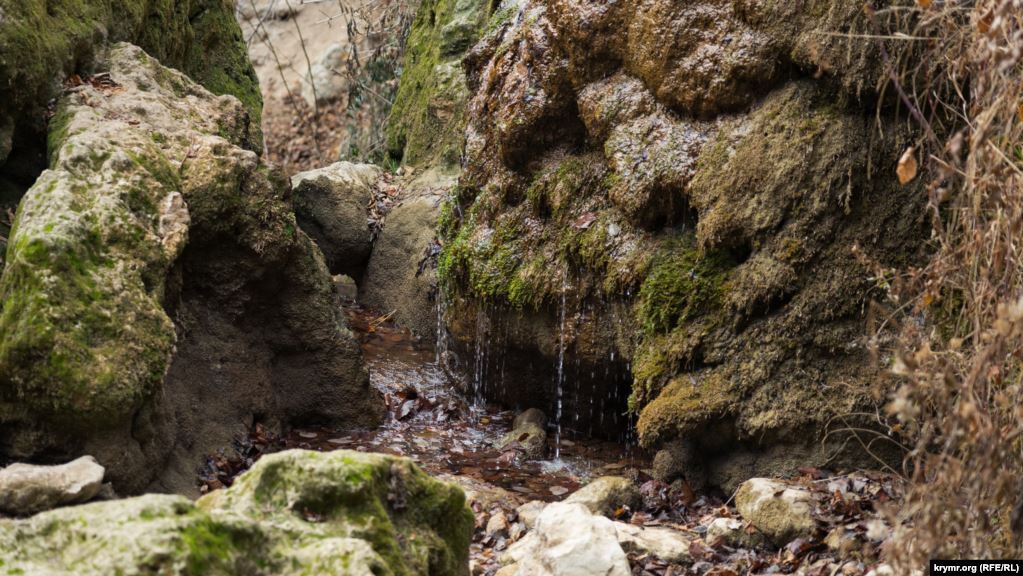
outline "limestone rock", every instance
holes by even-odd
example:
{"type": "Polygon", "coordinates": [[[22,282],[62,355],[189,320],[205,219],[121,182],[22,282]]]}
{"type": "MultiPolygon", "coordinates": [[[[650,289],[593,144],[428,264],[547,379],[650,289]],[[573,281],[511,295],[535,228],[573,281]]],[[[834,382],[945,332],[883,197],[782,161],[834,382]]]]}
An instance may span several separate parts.
{"type": "Polygon", "coordinates": [[[518,517],[523,523],[527,529],[532,530],[535,526],[537,519],[548,503],[537,500],[533,500],[519,506],[516,510],[518,517]]]}
{"type": "Polygon", "coordinates": [[[614,522],[618,542],[625,552],[635,552],[641,554],[649,554],[667,562],[679,564],[692,564],[692,557],[689,551],[690,545],[695,538],[679,531],[664,527],[648,527],[638,526],[621,522],[614,522]]]}
{"type": "Polygon", "coordinates": [[[615,510],[624,506],[637,511],[642,505],[642,497],[634,483],[628,478],[616,476],[604,476],[593,480],[585,486],[568,497],[564,502],[581,504],[593,513],[612,516],[615,510]]]}
{"type": "Polygon", "coordinates": [[[498,441],[497,448],[501,450],[516,450],[523,458],[530,459],[542,458],[546,449],[547,434],[545,429],[532,422],[526,422],[521,426],[510,431],[498,441]]]}
{"type": "Polygon", "coordinates": [[[21,200],[0,289],[0,450],[11,459],[27,460],[38,454],[94,455],[119,493],[138,493],[161,477],[156,489],[195,492],[194,469],[204,455],[228,444],[259,418],[268,427],[303,420],[334,421],[352,426],[377,422],[383,410],[363,368],[359,347],[346,325],[321,254],[295,223],[286,182],[248,149],[253,118],[235,97],[215,96],[179,72],[163,67],[137,47],[119,43],[101,61],[106,80],[76,87],[61,98],[50,124],[51,166],[21,200]]]}
{"type": "Polygon", "coordinates": [[[790,487],[782,482],[763,478],[753,478],[743,483],[735,495],[736,507],[743,518],[754,526],[775,544],[781,546],[796,538],[811,536],[816,529],[816,524],[811,514],[813,502],[809,492],[800,488],[790,487]]]}
{"type": "Polygon", "coordinates": [[[19,463],[12,464],[0,471],[0,512],[16,516],[26,516],[61,506],[85,502],[95,497],[101,491],[105,471],[92,456],[84,456],[73,461],[60,465],[35,465],[19,463]]]}
{"type": "Polygon", "coordinates": [[[292,177],[295,213],[298,226],[313,239],[324,254],[329,270],[334,274],[343,274],[353,277],[360,277],[369,259],[372,246],[368,220],[368,209],[374,200],[373,187],[382,170],[373,165],[338,162],[326,167],[301,173],[292,177]]]}
{"type": "Polygon", "coordinates": [[[618,542],[614,523],[606,518],[592,514],[582,504],[554,503],[547,506],[539,516],[534,530],[521,540],[510,547],[505,559],[516,565],[515,576],[627,576],[631,574],[626,556],[618,542]]]}
{"type": "Polygon", "coordinates": [[[468,547],[474,519],[459,488],[431,479],[408,459],[346,451],[324,453],[291,451],[265,456],[230,488],[214,492],[194,504],[181,496],[152,495],[54,510],[23,520],[0,520],[0,552],[5,570],[52,574],[101,575],[118,573],[298,575],[303,574],[427,574],[441,576],[468,576],[468,547]]]}
{"type": "Polygon", "coordinates": [[[531,423],[543,428],[547,426],[547,417],[542,410],[535,408],[530,408],[516,415],[513,421],[512,428],[517,429],[522,427],[527,424],[531,423]]]}
{"type": "Polygon", "coordinates": [[[424,343],[429,344],[436,342],[438,330],[438,300],[440,296],[436,278],[438,225],[442,199],[458,178],[452,173],[432,170],[416,174],[402,184],[403,191],[400,201],[388,214],[382,230],[375,242],[366,273],[360,286],[360,302],[374,309],[386,312],[395,311],[394,319],[424,343]]]}

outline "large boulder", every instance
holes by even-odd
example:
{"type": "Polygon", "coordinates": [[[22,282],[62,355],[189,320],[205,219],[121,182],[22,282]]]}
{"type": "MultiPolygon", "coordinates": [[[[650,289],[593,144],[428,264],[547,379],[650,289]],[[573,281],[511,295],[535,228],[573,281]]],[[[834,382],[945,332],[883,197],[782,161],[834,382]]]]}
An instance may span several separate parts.
{"type": "Polygon", "coordinates": [[[289,451],[264,457],[229,489],[214,492],[193,503],[179,496],[152,495],[54,510],[23,520],[0,520],[0,555],[3,569],[11,573],[96,575],[117,574],[249,574],[254,575],[361,574],[468,576],[468,549],[474,519],[459,488],[430,478],[408,459],[346,451],[327,453],[289,451]]]}
{"type": "Polygon", "coordinates": [[[374,185],[382,171],[374,165],[338,162],[329,166],[296,174],[292,179],[296,217],[299,227],[309,235],[322,250],[331,273],[359,277],[365,268],[370,256],[372,245],[368,216],[370,206],[374,199],[374,185]]]}
{"type": "Polygon", "coordinates": [[[439,269],[449,302],[446,324],[489,400],[512,405],[562,405],[563,418],[579,430],[616,432],[605,420],[626,412],[635,414],[639,443],[650,449],[685,445],[685,455],[666,453],[657,466],[664,477],[731,488],[755,474],[792,474],[800,466],[854,466],[899,458],[890,446],[869,454],[844,432],[827,428],[877,427],[867,418],[892,381],[870,356],[865,303],[884,295],[873,270],[910,267],[922,253],[927,226],[920,182],[901,186],[894,176],[899,157],[916,136],[882,105],[883,130],[877,130],[878,45],[863,36],[872,23],[849,2],[815,0],[805,7],[779,3],[651,0],[596,4],[576,0],[524,1],[512,17],[494,24],[464,59],[469,92],[463,173],[446,209],[439,269]]]}
{"type": "Polygon", "coordinates": [[[64,505],[86,502],[101,492],[105,470],[89,455],[64,464],[49,466],[18,463],[12,464],[0,470],[0,513],[17,516],[26,516],[64,505]]]}
{"type": "Polygon", "coordinates": [[[446,193],[458,180],[452,172],[431,170],[416,174],[402,183],[400,201],[388,214],[374,246],[365,274],[359,287],[359,302],[383,313],[394,313],[393,317],[398,323],[407,328],[424,344],[434,344],[437,339],[439,294],[436,275],[437,255],[439,249],[437,228],[443,199],[446,193]]]}
{"type": "Polygon", "coordinates": [[[253,119],[237,98],[213,95],[178,72],[165,68],[137,47],[120,43],[97,66],[107,75],[71,89],[59,101],[50,128],[52,161],[19,205],[0,290],[0,452],[16,460],[93,453],[120,492],[140,491],[161,475],[161,489],[194,490],[194,470],[202,455],[224,445],[258,420],[270,426],[310,420],[365,426],[378,420],[381,408],[370,388],[358,345],[346,326],[322,256],[295,223],[286,182],[245,147],[253,119]]]}

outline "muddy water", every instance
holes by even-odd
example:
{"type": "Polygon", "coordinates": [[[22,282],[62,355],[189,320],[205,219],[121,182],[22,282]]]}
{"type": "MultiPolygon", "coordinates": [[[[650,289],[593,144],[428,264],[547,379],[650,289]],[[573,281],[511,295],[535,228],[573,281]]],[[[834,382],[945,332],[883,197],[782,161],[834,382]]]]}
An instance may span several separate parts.
{"type": "Polygon", "coordinates": [[[452,381],[436,362],[435,351],[417,345],[406,332],[369,311],[359,308],[348,308],[350,323],[360,337],[372,385],[385,395],[389,411],[386,422],[377,429],[340,433],[327,429],[295,429],[286,439],[287,446],[328,451],[340,448],[380,452],[410,457],[431,473],[457,476],[512,492],[526,499],[559,500],[593,477],[604,475],[636,475],[649,466],[649,457],[639,449],[621,444],[578,437],[564,429],[557,449],[554,445],[556,429],[550,429],[547,459],[522,461],[515,451],[502,452],[495,446],[510,427],[515,414],[497,407],[469,403],[457,393],[452,381]]]}

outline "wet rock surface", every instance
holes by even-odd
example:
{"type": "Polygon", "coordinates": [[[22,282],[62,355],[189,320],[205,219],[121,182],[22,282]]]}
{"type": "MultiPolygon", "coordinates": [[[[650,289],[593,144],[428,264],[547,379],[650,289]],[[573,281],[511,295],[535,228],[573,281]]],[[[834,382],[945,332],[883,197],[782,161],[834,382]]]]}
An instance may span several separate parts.
{"type": "MultiPolygon", "coordinates": [[[[649,449],[684,443],[687,457],[661,461],[662,479],[732,490],[753,475],[794,474],[801,465],[873,465],[874,458],[826,427],[838,417],[870,412],[890,380],[870,357],[863,328],[867,320],[863,302],[885,296],[871,280],[871,262],[899,269],[920,255],[926,226],[919,187],[900,187],[892,176],[899,156],[914,138],[908,129],[875,130],[873,86],[882,71],[875,44],[847,32],[867,29],[867,19],[848,3],[819,0],[811,8],[768,4],[701,2],[684,6],[662,1],[592,5],[568,1],[520,3],[494,24],[466,57],[468,100],[464,171],[446,209],[439,270],[452,295],[446,323],[486,398],[515,406],[563,406],[566,425],[596,430],[590,414],[635,414],[639,441],[649,449]]],[[[883,461],[898,461],[896,442],[882,442],[883,461]]],[[[855,426],[877,427],[865,418],[855,426]]]]}

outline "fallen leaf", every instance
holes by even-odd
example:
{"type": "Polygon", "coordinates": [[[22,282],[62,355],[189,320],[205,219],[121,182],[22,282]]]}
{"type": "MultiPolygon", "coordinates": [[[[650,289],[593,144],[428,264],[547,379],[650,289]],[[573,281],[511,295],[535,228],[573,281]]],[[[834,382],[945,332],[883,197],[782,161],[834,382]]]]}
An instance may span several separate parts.
{"type": "Polygon", "coordinates": [[[930,8],[932,4],[932,0],[916,0],[918,6],[924,9],[930,8]]]}
{"type": "Polygon", "coordinates": [[[586,229],[590,227],[597,218],[596,214],[589,212],[584,214],[577,218],[573,224],[574,227],[578,229],[586,229]]]}
{"type": "Polygon", "coordinates": [[[918,166],[915,156],[915,149],[909,146],[898,161],[897,174],[900,184],[904,185],[910,182],[917,176],[918,166]]]}

